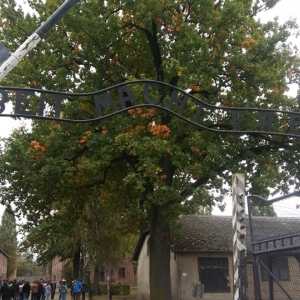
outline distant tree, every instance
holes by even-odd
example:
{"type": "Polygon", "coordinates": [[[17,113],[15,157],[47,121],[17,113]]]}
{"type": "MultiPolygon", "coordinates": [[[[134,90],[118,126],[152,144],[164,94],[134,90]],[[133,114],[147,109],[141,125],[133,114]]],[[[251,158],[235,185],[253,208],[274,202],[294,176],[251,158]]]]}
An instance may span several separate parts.
{"type": "Polygon", "coordinates": [[[64,278],[67,282],[67,286],[71,287],[72,280],[74,280],[73,273],[73,268],[72,264],[68,263],[69,264],[66,264],[62,270],[62,278],[64,278]]]}
{"type": "Polygon", "coordinates": [[[221,201],[223,196],[219,196],[207,190],[204,186],[201,186],[194,190],[194,191],[192,196],[188,202],[187,201],[188,204],[186,208],[186,213],[188,214],[192,214],[211,215],[212,213],[213,207],[218,207],[222,212],[225,208],[225,204],[221,201]]]}
{"type": "Polygon", "coordinates": [[[4,212],[2,217],[0,229],[0,244],[3,251],[8,254],[9,257],[7,267],[7,275],[8,277],[12,275],[16,269],[17,265],[17,254],[18,242],[17,237],[16,222],[14,214],[10,206],[7,206],[7,207],[4,212]]]}
{"type": "Polygon", "coordinates": [[[24,253],[18,257],[17,262],[17,277],[28,277],[35,276],[40,277],[45,275],[45,267],[43,266],[38,265],[38,263],[34,260],[33,259],[32,255],[28,255],[28,253],[24,253]]]}
{"type": "Polygon", "coordinates": [[[251,209],[251,214],[254,216],[276,216],[276,213],[273,206],[271,205],[262,205],[258,203],[254,204],[251,209]]]}

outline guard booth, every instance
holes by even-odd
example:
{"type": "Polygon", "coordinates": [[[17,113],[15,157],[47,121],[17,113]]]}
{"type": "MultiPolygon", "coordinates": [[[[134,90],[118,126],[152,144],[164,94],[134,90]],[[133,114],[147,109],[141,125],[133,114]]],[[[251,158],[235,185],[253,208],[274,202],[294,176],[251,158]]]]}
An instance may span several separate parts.
{"type": "Polygon", "coordinates": [[[240,266],[239,270],[240,284],[240,300],[271,300],[300,299],[300,191],[298,191],[287,195],[270,200],[268,200],[256,195],[251,195],[247,197],[248,207],[248,222],[247,227],[251,242],[251,250],[240,253],[240,266]],[[275,211],[275,216],[254,216],[253,213],[256,208],[260,207],[266,211],[275,211]]]}

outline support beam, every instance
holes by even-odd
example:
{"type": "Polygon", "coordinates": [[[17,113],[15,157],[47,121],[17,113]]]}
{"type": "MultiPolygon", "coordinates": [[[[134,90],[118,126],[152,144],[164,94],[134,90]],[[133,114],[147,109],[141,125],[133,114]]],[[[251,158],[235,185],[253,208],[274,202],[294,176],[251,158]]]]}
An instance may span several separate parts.
{"type": "Polygon", "coordinates": [[[79,0],[67,0],[38,28],[31,36],[29,36],[25,42],[21,44],[17,50],[13,53],[11,53],[9,57],[0,65],[0,81],[5,78],[8,73],[15,67],[19,64],[19,63],[45,36],[60,20],[79,0]]]}

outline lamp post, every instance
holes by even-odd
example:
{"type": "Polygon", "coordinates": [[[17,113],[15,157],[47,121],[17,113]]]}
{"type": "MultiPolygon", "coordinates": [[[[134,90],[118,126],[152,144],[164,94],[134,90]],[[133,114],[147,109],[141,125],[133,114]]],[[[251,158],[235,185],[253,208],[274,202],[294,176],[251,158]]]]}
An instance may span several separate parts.
{"type": "Polygon", "coordinates": [[[111,300],[112,298],[111,297],[110,282],[110,276],[107,276],[107,300],[111,300]]]}
{"type": "Polygon", "coordinates": [[[17,50],[13,53],[9,54],[9,52],[4,46],[0,45],[0,81],[5,78],[8,73],[26,56],[26,54],[30,52],[44,37],[59,21],[79,0],[66,0],[38,29],[30,36],[27,38],[25,42],[21,44],[17,50]]]}

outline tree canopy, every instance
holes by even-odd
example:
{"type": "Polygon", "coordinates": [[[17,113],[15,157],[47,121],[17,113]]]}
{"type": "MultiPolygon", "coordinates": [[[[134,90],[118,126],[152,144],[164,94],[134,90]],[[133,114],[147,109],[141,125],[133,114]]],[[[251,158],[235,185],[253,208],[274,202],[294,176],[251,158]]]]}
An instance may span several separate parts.
{"type": "Polygon", "coordinates": [[[15,274],[16,268],[17,270],[18,246],[17,233],[16,222],[14,214],[10,206],[8,206],[4,211],[1,219],[0,232],[0,241],[1,249],[8,255],[7,272],[6,274],[7,278],[15,274]]]}
{"type": "MultiPolygon", "coordinates": [[[[150,278],[151,300],[171,299],[169,267],[170,229],[178,215],[195,209],[196,200],[203,201],[203,197],[190,198],[197,188],[209,199],[216,193],[224,197],[230,190],[232,173],[245,173],[249,193],[267,196],[271,190],[287,192],[291,185],[299,187],[299,141],[293,138],[256,134],[244,136],[208,132],[197,128],[156,108],[132,109],[111,119],[87,124],[73,124],[34,120],[32,130],[19,129],[6,142],[0,158],[1,194],[3,203],[14,203],[20,216],[25,215],[29,221],[25,227],[30,233],[29,243],[38,245],[41,256],[51,251],[62,256],[72,254],[88,230],[93,230],[96,238],[100,232],[105,233],[105,224],[110,211],[118,222],[116,232],[134,232],[146,225],[150,225],[150,278]],[[67,250],[55,249],[55,240],[63,235],[68,246],[67,250]],[[96,218],[98,210],[105,220],[100,224],[101,218],[96,218]]],[[[299,52],[287,40],[297,27],[292,20],[281,26],[276,20],[263,24],[256,17],[260,11],[272,8],[279,1],[253,0],[140,1],[101,1],[87,0],[73,8],[68,14],[5,80],[5,84],[61,91],[90,92],[135,79],[155,79],[183,89],[209,104],[226,106],[271,108],[299,112],[299,100],[286,96],[290,83],[299,84],[299,52]]],[[[28,2],[37,14],[29,15],[16,8],[14,0],[3,0],[0,5],[1,32],[5,45],[12,50],[55,10],[59,3],[55,0],[28,2]]],[[[78,116],[94,116],[94,103],[87,100],[84,104],[70,103],[62,113],[70,118],[78,116]]],[[[289,131],[287,121],[280,118],[276,124],[278,130],[289,131]]],[[[232,126],[230,119],[214,120],[216,125],[228,128],[232,126]]],[[[166,101],[172,89],[159,91],[160,101],[166,101]]],[[[246,128],[253,128],[254,119],[248,118],[242,125],[246,128]]],[[[191,104],[187,109],[192,117],[196,107],[191,104]]],[[[91,243],[91,251],[97,251],[91,243]]]]}

